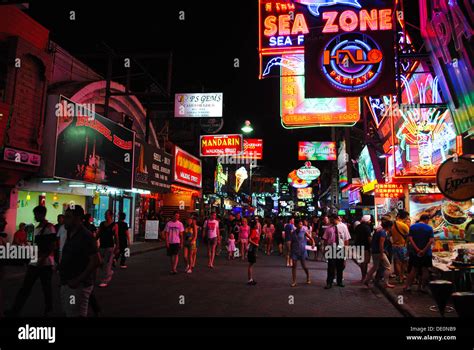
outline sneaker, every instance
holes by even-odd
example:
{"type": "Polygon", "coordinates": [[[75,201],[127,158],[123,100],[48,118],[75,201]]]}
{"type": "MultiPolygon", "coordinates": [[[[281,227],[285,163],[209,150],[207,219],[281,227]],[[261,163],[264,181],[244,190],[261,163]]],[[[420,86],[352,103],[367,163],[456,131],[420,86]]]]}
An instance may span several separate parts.
{"type": "Polygon", "coordinates": [[[122,269],[126,269],[129,267],[125,265],[121,265],[120,268],[122,269]]]}
{"type": "Polygon", "coordinates": [[[387,283],[383,286],[386,288],[393,288],[396,286],[388,283],[387,283]]]}
{"type": "Polygon", "coordinates": [[[106,283],[100,283],[99,286],[100,288],[104,288],[108,286],[108,284],[106,283]]]}
{"type": "Polygon", "coordinates": [[[340,287],[344,288],[346,286],[342,283],[338,283],[337,286],[340,287]]]}
{"type": "Polygon", "coordinates": [[[323,288],[326,289],[331,289],[332,288],[332,284],[328,284],[323,288]]]}
{"type": "Polygon", "coordinates": [[[188,269],[186,272],[187,274],[191,274],[192,273],[192,269],[188,269]]]}

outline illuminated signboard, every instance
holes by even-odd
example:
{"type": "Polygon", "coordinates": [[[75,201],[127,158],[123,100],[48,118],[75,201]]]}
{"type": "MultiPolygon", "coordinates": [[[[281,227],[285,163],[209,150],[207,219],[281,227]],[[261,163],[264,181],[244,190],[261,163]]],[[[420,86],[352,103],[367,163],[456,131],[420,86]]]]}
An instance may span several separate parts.
{"type": "Polygon", "coordinates": [[[473,26],[473,8],[472,1],[462,0],[441,0],[437,1],[427,0],[420,0],[420,22],[422,36],[430,52],[432,62],[436,75],[440,80],[443,94],[450,105],[457,133],[461,134],[474,127],[474,71],[472,63],[474,59],[472,46],[473,26]]]}
{"type": "Polygon", "coordinates": [[[310,182],[317,179],[321,174],[320,170],[310,164],[312,163],[308,161],[304,164],[306,165],[302,167],[297,170],[297,176],[302,179],[310,182]]]}
{"type": "Polygon", "coordinates": [[[279,76],[278,66],[284,65],[292,62],[286,62],[282,55],[287,54],[304,53],[304,35],[310,32],[306,19],[305,8],[296,4],[289,0],[259,0],[259,35],[260,79],[272,76],[279,76]]]}
{"type": "Polygon", "coordinates": [[[343,1],[318,2],[301,0],[312,6],[319,6],[318,11],[311,11],[316,19],[314,38],[305,40],[305,53],[306,97],[314,98],[321,97],[365,96],[370,95],[387,95],[396,93],[395,78],[394,41],[395,20],[393,15],[394,9],[394,0],[381,0],[376,2],[367,0],[358,0],[358,6],[354,6],[355,2],[343,1]]]}
{"type": "Polygon", "coordinates": [[[382,198],[399,198],[403,197],[404,193],[403,185],[401,184],[378,184],[376,185],[375,186],[375,197],[382,198]]]}
{"type": "Polygon", "coordinates": [[[245,167],[241,167],[235,171],[235,190],[236,194],[240,189],[245,180],[248,179],[248,173],[245,167]]]}
{"type": "Polygon", "coordinates": [[[295,188],[305,188],[309,186],[309,182],[302,179],[297,176],[297,170],[295,170],[288,174],[288,181],[289,185],[295,188]]]}
{"type": "Polygon", "coordinates": [[[233,134],[229,135],[202,135],[200,138],[200,155],[204,157],[221,156],[233,156],[242,154],[243,150],[243,139],[242,135],[238,134],[233,134]]]}
{"type": "Polygon", "coordinates": [[[378,183],[373,162],[368,148],[366,145],[360,154],[358,162],[359,174],[363,187],[363,192],[369,192],[374,190],[376,184],[378,183]]]}
{"type": "Polygon", "coordinates": [[[309,187],[305,188],[301,188],[297,189],[297,198],[301,200],[310,199],[314,198],[313,197],[313,189],[312,187],[309,187]]]}
{"type": "Polygon", "coordinates": [[[305,98],[304,54],[284,56],[288,62],[293,62],[293,64],[281,67],[281,85],[280,89],[281,95],[281,111],[282,125],[286,128],[294,128],[324,126],[352,126],[360,120],[360,100],[358,97],[342,98],[305,98]]]}
{"type": "Polygon", "coordinates": [[[225,172],[223,167],[221,163],[217,163],[216,169],[214,175],[214,185],[215,193],[219,193],[222,191],[222,187],[227,183],[228,179],[228,174],[225,172]]]}
{"type": "Polygon", "coordinates": [[[262,160],[263,158],[263,140],[261,139],[244,139],[244,150],[243,155],[235,157],[237,158],[242,159],[251,159],[262,160]]]}
{"type": "Polygon", "coordinates": [[[174,175],[174,181],[186,184],[192,186],[200,188],[202,187],[202,169],[201,160],[176,146],[175,147],[174,175]]]}
{"type": "Polygon", "coordinates": [[[190,94],[175,94],[175,108],[174,113],[175,117],[195,118],[214,117],[223,117],[223,93],[192,93],[190,94]]]}
{"type": "Polygon", "coordinates": [[[340,142],[337,159],[339,178],[339,186],[341,189],[348,185],[348,173],[347,164],[349,160],[349,156],[346,152],[346,144],[344,140],[340,142]]]}
{"type": "Polygon", "coordinates": [[[410,107],[416,104],[439,104],[443,102],[439,92],[438,76],[433,76],[426,65],[420,64],[410,77],[402,76],[402,81],[404,88],[402,94],[402,100],[405,105],[399,107],[395,105],[391,120],[391,131],[392,153],[397,152],[395,157],[390,157],[389,173],[394,171],[394,178],[419,176],[424,177],[434,177],[440,164],[456,152],[460,151],[461,145],[456,136],[456,131],[449,109],[438,107],[424,108],[410,107]]]}
{"type": "Polygon", "coordinates": [[[337,160],[336,155],[337,151],[335,142],[299,142],[298,153],[298,160],[324,161],[327,160],[337,160]]]}

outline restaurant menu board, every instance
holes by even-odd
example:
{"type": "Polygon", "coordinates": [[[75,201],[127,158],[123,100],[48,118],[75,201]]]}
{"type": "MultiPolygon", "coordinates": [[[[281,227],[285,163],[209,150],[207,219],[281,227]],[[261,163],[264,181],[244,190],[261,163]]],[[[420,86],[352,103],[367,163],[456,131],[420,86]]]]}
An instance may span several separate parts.
{"type": "Polygon", "coordinates": [[[430,226],[432,226],[436,236],[440,239],[464,239],[466,226],[469,221],[468,216],[468,212],[474,210],[474,204],[472,199],[464,202],[455,202],[448,199],[441,194],[417,194],[409,196],[410,212],[410,216],[412,223],[417,222],[422,214],[428,214],[430,217],[430,226]]]}
{"type": "Polygon", "coordinates": [[[145,229],[145,239],[150,240],[157,240],[159,235],[159,221],[157,220],[146,220],[145,229]]]}

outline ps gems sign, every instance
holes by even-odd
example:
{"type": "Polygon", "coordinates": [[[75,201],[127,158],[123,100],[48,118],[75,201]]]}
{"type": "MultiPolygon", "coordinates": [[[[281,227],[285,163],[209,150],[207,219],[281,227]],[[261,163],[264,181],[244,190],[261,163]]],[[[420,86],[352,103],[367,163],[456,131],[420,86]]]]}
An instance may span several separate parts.
{"type": "Polygon", "coordinates": [[[454,201],[465,201],[474,197],[474,163],[469,158],[463,157],[457,158],[453,157],[444,162],[439,168],[437,174],[437,185],[444,196],[454,201]]]}
{"type": "Polygon", "coordinates": [[[310,182],[319,178],[320,174],[320,170],[315,167],[311,165],[311,162],[306,162],[305,165],[297,170],[296,174],[299,178],[304,180],[308,182],[310,182]]]}

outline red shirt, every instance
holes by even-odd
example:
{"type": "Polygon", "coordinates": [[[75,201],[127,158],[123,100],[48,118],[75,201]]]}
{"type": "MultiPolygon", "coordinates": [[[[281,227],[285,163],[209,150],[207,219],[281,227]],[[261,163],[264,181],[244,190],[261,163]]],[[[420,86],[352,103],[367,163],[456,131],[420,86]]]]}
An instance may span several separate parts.
{"type": "Polygon", "coordinates": [[[250,243],[255,245],[257,246],[259,245],[260,235],[258,233],[257,229],[252,229],[250,234],[249,241],[250,243]]]}
{"type": "Polygon", "coordinates": [[[22,230],[18,230],[14,235],[13,244],[16,245],[26,245],[27,243],[27,235],[26,231],[22,230]]]}

